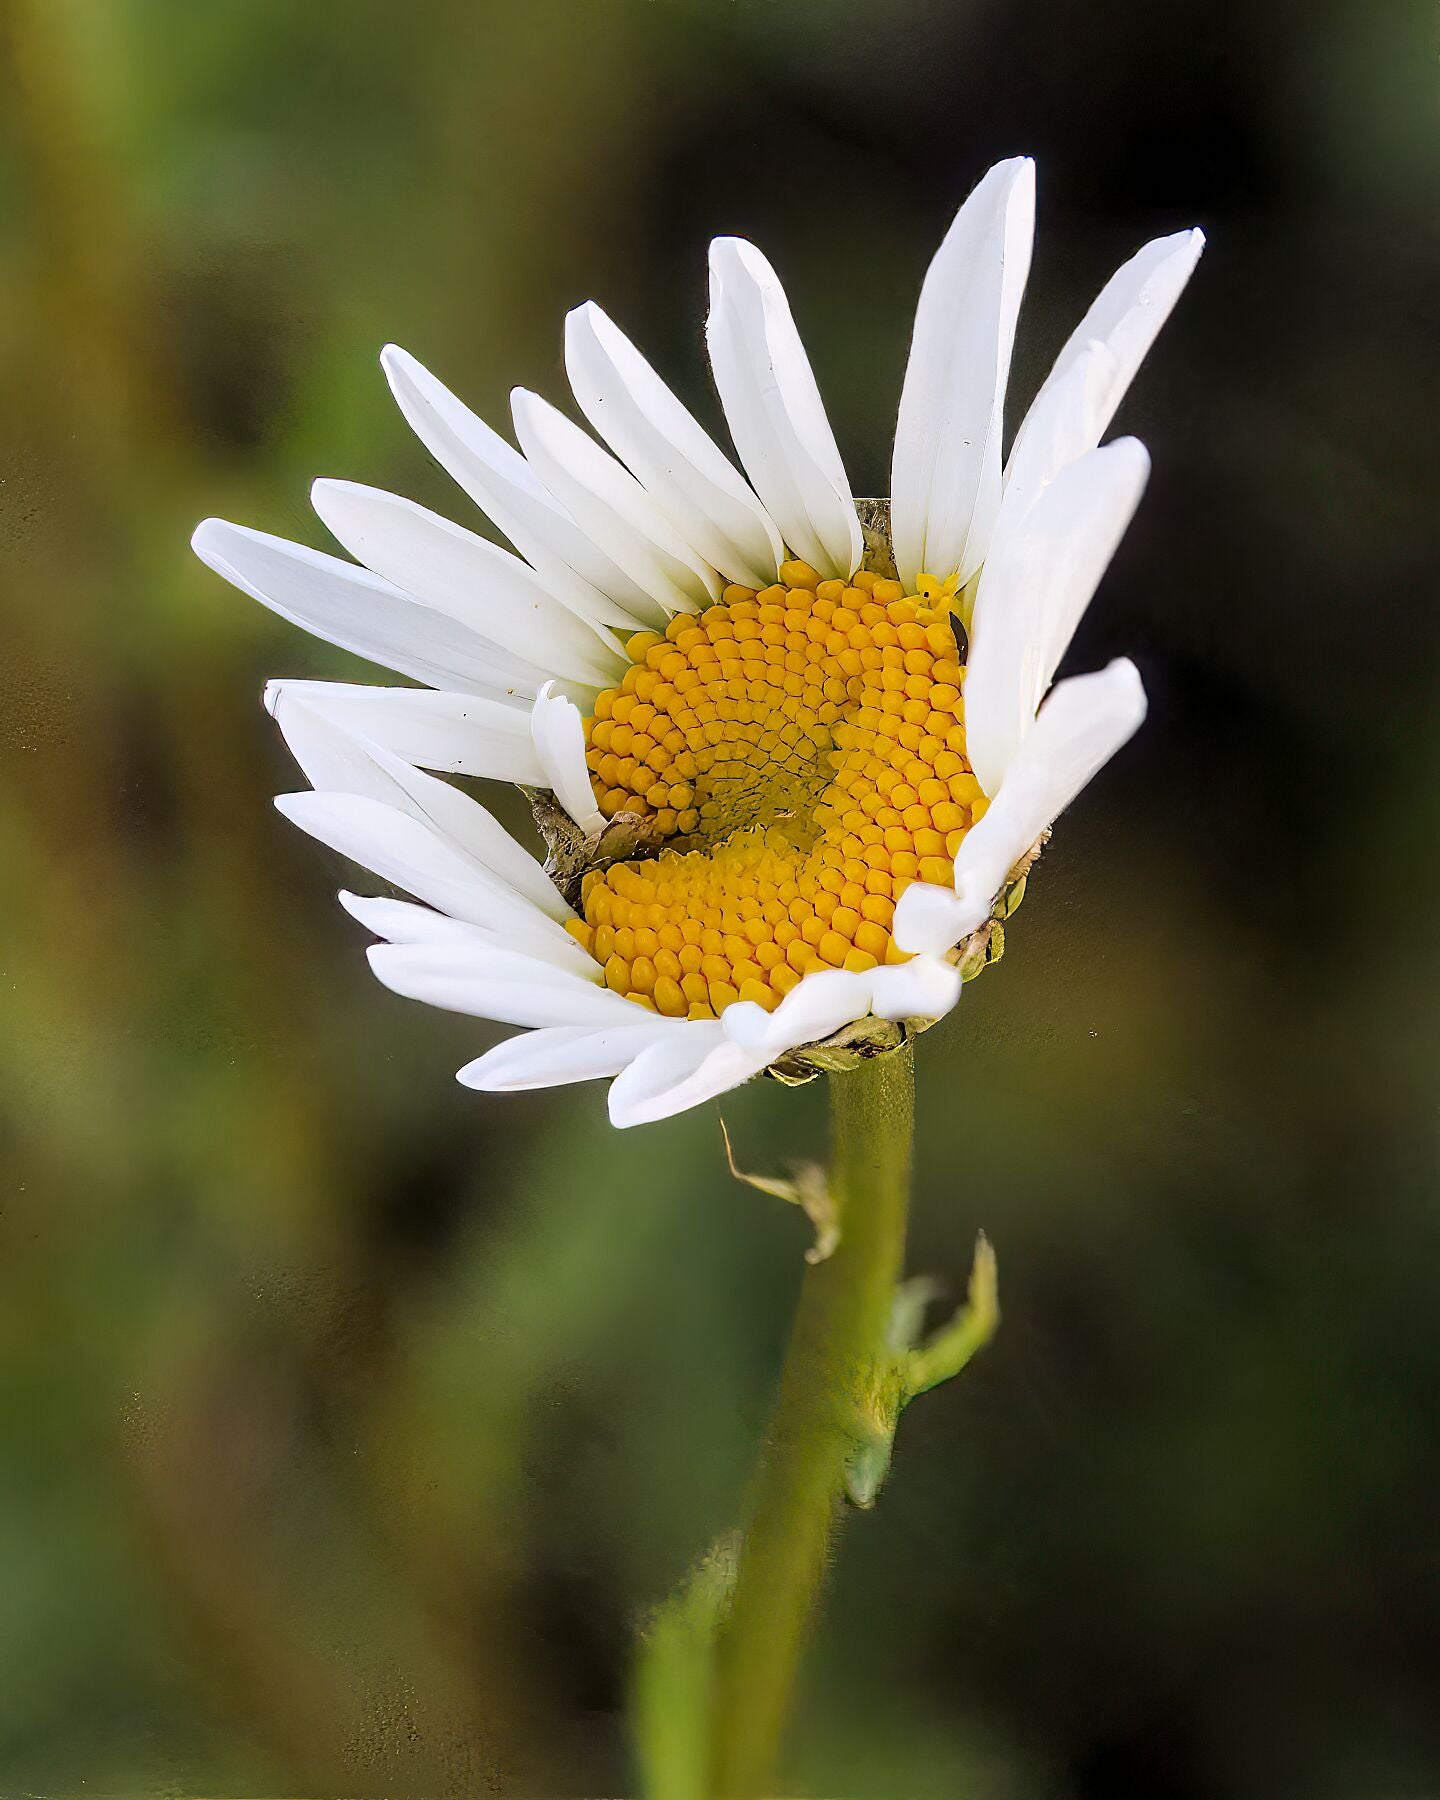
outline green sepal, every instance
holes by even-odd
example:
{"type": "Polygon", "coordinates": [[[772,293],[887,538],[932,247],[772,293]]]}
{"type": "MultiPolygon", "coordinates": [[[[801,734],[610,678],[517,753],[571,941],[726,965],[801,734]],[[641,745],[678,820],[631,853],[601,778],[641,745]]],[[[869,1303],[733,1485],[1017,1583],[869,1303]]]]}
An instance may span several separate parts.
{"type": "Polygon", "coordinates": [[[989,920],[960,945],[956,963],[963,983],[967,983],[975,979],[993,959],[989,954],[990,939],[995,930],[999,929],[997,921],[989,920]]]}
{"type": "Polygon", "coordinates": [[[1024,898],[1029,873],[1006,885],[992,909],[992,918],[998,920],[1008,919],[1018,909],[1024,898]]]}

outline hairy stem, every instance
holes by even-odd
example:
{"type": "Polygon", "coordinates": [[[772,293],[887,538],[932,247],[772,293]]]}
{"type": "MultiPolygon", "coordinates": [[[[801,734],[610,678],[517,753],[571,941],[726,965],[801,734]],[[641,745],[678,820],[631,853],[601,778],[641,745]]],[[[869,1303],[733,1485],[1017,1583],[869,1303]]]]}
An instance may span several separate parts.
{"type": "Polygon", "coordinates": [[[893,1361],[886,1334],[904,1253],[914,1114],[913,1051],[909,1047],[831,1077],[834,1193],[841,1231],[838,1247],[827,1260],[807,1267],[741,1552],[733,1597],[717,1645],[713,1722],[714,1792],[718,1800],[754,1800],[768,1792],[807,1628],[825,1574],[836,1517],[845,1492],[846,1466],[863,1435],[877,1385],[893,1361]]]}

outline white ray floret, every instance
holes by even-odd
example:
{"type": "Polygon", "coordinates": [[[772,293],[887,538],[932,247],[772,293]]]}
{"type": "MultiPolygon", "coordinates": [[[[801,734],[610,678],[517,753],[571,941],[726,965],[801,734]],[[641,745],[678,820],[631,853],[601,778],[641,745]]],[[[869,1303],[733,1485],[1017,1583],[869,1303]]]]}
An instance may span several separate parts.
{"type": "Polygon", "coordinates": [[[420,362],[393,344],[382,351],[381,364],[402,413],[422,443],[566,604],[583,616],[636,629],[664,621],[654,602],[589,538],[531,470],[524,457],[438,381],[420,362]]]}
{"type": "Polygon", "coordinates": [[[1009,533],[983,568],[973,610],[965,689],[966,754],[985,794],[996,795],[1060,662],[1141,497],[1150,469],[1149,455],[1135,439],[1121,439],[1078,459],[1056,476],[1031,507],[1021,531],[1009,533]]]}
{"type": "Polygon", "coordinates": [[[507,1024],[531,1027],[582,1024],[627,1024],[637,1010],[630,1002],[588,978],[516,950],[487,944],[387,944],[373,945],[367,955],[377,977],[397,994],[448,1010],[507,1024]]]}
{"type": "Polygon", "coordinates": [[[1057,475],[1098,445],[1100,432],[1095,428],[1100,398],[1113,380],[1115,357],[1105,344],[1095,341],[1085,346],[1068,364],[1061,376],[1047,385],[1026,414],[1024,443],[1017,441],[1006,464],[998,513],[987,549],[985,566],[990,567],[1000,558],[1006,539],[1021,532],[1031,509],[1057,475]]]}
{"type": "Polygon", "coordinates": [[[293,755],[316,792],[360,795],[408,814],[491,877],[561,924],[574,915],[540,865],[480,803],[452,785],[419,770],[381,746],[345,728],[304,699],[280,695],[272,710],[293,755]]]}
{"type": "Polygon", "coordinates": [[[712,244],[710,256],[710,309],[706,330],[713,372],[733,441],[749,479],[792,551],[826,575],[848,576],[860,565],[863,537],[840,456],[817,385],[780,283],[769,263],[754,246],[738,238],[720,238],[712,244]]]}
{"type": "Polygon", "coordinates": [[[982,562],[1000,497],[1002,415],[1019,306],[1029,271],[1034,221],[1034,164],[1026,157],[994,166],[966,201],[931,265],[922,288],[897,422],[892,471],[892,533],[899,576],[910,592],[919,573],[957,572],[962,585],[982,562]]]}
{"type": "Polygon", "coordinates": [[[342,889],[337,896],[343,909],[374,935],[388,943],[440,945],[459,942],[491,942],[481,929],[426,906],[382,896],[366,897],[342,889]]]}
{"type": "Polygon", "coordinates": [[[1104,346],[1110,357],[1105,379],[1094,386],[1088,408],[1088,449],[1098,443],[1196,266],[1205,242],[1204,232],[1196,228],[1150,242],[1125,263],[1107,283],[1060,352],[1017,434],[1010,461],[1013,467],[1029,433],[1031,419],[1040,414],[1053,386],[1063,379],[1072,365],[1096,342],[1104,346]]]}
{"type": "Polygon", "coordinates": [[[589,302],[568,314],[565,329],[566,368],[577,401],[590,423],[643,486],[673,529],[728,580],[756,587],[767,586],[785,555],[783,540],[759,499],[718,447],[637,350],[595,303],[589,302]]]}
{"type": "Polygon", "coordinates": [[[511,396],[516,432],[532,466],[591,538],[668,617],[677,612],[696,610],[719,595],[718,576],[687,546],[640,483],[604,449],[540,396],[518,388],[511,396]]]}
{"type": "Polygon", "coordinates": [[[907,889],[895,908],[895,938],[904,950],[938,953],[981,926],[1008,874],[1104,763],[1134,734],[1145,717],[1146,700],[1138,672],[1128,659],[1115,659],[1104,671],[1068,678],[1057,685],[1022,741],[986,814],[966,835],[955,860],[954,890],[918,883],[907,889]]]}
{"type": "Polygon", "coordinates": [[[555,1026],[532,1029],[502,1043],[458,1071],[457,1078],[462,1084],[482,1091],[513,1091],[561,1085],[618,1075],[649,1047],[685,1028],[682,1022],[659,1018],[635,1024],[608,1026],[555,1026]]]}
{"type": "Polygon", "coordinates": [[[596,804],[586,762],[583,720],[575,705],[547,684],[538,695],[531,717],[535,750],[558,802],[581,829],[592,834],[600,832],[606,823],[596,804]]]}
{"type": "Polygon", "coordinates": [[[329,847],[440,912],[474,926],[496,947],[512,945],[529,957],[546,960],[599,982],[600,972],[558,922],[447,842],[441,834],[410,814],[359,794],[311,791],[278,795],[275,804],[284,816],[329,847]]]}
{"type": "Polygon", "coordinates": [[[656,1122],[709,1100],[752,1078],[766,1066],[767,1055],[744,1049],[727,1039],[722,1022],[699,1022],[682,1038],[664,1038],[645,1049],[615,1078],[608,1095],[610,1121],[619,1129],[656,1122]]]}
{"type": "Polygon", "coordinates": [[[549,594],[533,571],[519,558],[406,499],[356,483],[322,479],[312,486],[312,504],[335,538],[356,559],[421,602],[458,619],[520,661],[596,688],[615,678],[625,665],[623,650],[611,632],[570,612],[549,594]]]}
{"type": "Polygon", "coordinates": [[[191,540],[196,553],[217,573],[291,622],[341,648],[432,686],[464,689],[477,694],[533,698],[545,676],[544,670],[513,656],[459,620],[422,603],[367,570],[298,544],[213,518],[200,524],[191,540]]]}
{"type": "Polygon", "coordinates": [[[543,787],[547,779],[533,743],[530,708],[513,697],[502,699],[425,689],[376,686],[312,680],[272,680],[265,688],[265,705],[274,716],[287,697],[297,699],[358,735],[382,746],[396,756],[423,769],[543,787]]]}

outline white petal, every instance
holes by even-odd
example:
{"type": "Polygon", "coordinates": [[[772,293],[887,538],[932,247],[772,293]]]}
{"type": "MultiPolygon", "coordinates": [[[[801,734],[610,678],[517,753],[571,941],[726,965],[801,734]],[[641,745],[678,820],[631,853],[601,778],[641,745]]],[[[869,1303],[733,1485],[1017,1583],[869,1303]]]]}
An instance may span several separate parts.
{"type": "Polygon", "coordinates": [[[1090,448],[1099,441],[1195,267],[1205,243],[1204,233],[1196,228],[1149,242],[1112,276],[1058,356],[1015,440],[1010,460],[1013,467],[1052,386],[1064,378],[1076,359],[1094,342],[1104,343],[1112,358],[1108,376],[1094,397],[1090,448]]]}
{"type": "Polygon", "coordinates": [[[975,925],[966,923],[973,911],[952,890],[927,883],[915,882],[905,890],[896,905],[892,933],[901,949],[938,954],[948,949],[974,929],[975,925]]]}
{"type": "Polygon", "coordinates": [[[829,969],[807,975],[789,992],[773,1012],[768,1013],[755,1002],[738,1001],[726,1008],[720,1019],[728,1038],[744,1049],[763,1054],[766,1062],[799,1045],[816,1042],[869,1013],[873,983],[872,974],[829,969]]]}
{"type": "Polygon", "coordinates": [[[654,602],[591,541],[529,467],[524,458],[406,352],[391,344],[382,352],[381,363],[396,400],[408,423],[429,451],[539,573],[552,592],[580,615],[634,628],[665,622],[654,602]]]}
{"type": "Polygon", "coordinates": [[[1026,157],[993,166],[964,203],[931,264],[922,287],[897,422],[891,484],[893,541],[900,578],[911,589],[918,573],[967,578],[982,561],[999,501],[1003,407],[1019,306],[1029,268],[1034,224],[1034,164],[1026,157]]]}
{"type": "Polygon", "coordinates": [[[859,566],[864,542],[841,458],[815,380],[778,277],[762,254],[745,240],[721,237],[712,243],[710,255],[710,309],[706,330],[714,375],[734,443],[750,481],[792,552],[826,575],[847,577],[859,566]]]}
{"type": "Polygon", "coordinates": [[[191,545],[200,559],[239,589],[315,636],[430,685],[502,697],[511,693],[532,697],[544,673],[504,653],[454,618],[416,601],[368,571],[293,542],[216,519],[207,519],[195,530],[191,545]]]}
{"type": "Polygon", "coordinates": [[[638,1024],[600,1027],[558,1026],[524,1032],[493,1048],[458,1071],[457,1078],[464,1086],[483,1091],[518,1091],[573,1083],[617,1075],[641,1053],[685,1023],[661,1018],[645,1020],[638,1024]]]}
{"type": "Polygon", "coordinates": [[[687,1030],[661,1040],[643,1052],[616,1078],[609,1091],[609,1113],[612,1124],[621,1129],[675,1115],[738,1085],[759,1073],[769,1058],[746,1050],[726,1039],[719,1023],[708,1021],[687,1022],[687,1030]]]}
{"type": "Polygon", "coordinates": [[[619,643],[607,629],[579,617],[550,595],[530,567],[515,556],[410,501],[384,491],[348,481],[320,480],[310,490],[315,510],[343,547],[377,574],[425,604],[460,620],[482,637],[532,665],[558,676],[597,687],[609,686],[623,671],[626,659],[619,643]]]}
{"type": "Polygon", "coordinates": [[[773,583],[785,550],[778,531],[749,485],[636,348],[593,301],[568,314],[565,335],[566,367],[577,402],[593,427],[637,479],[677,534],[729,580],[761,589],[773,583]]]}
{"type": "Polygon", "coordinates": [[[591,835],[604,829],[605,819],[597,807],[586,760],[583,720],[577,708],[547,684],[537,697],[531,716],[533,741],[547,781],[561,806],[582,830],[591,835]]]}
{"type": "Polygon", "coordinates": [[[555,920],[444,841],[442,837],[411,814],[358,794],[304,792],[277,796],[275,806],[286,817],[327,846],[445,914],[483,928],[491,937],[509,942],[533,957],[542,957],[598,979],[600,970],[555,920]]]}
{"type": "Polygon", "coordinates": [[[511,393],[515,430],[532,468],[591,538],[667,615],[701,608],[719,595],[719,584],[713,569],[679,536],[637,480],[607,451],[540,396],[518,388],[511,393]]]}
{"type": "Polygon", "coordinates": [[[1062,470],[1098,445],[1100,434],[1099,413],[1117,366],[1115,356],[1105,345],[1097,341],[1081,348],[1058,379],[1048,383],[1026,417],[1023,443],[1018,439],[1006,466],[1000,509],[987,553],[987,562],[999,556],[1005,537],[1022,526],[1026,515],[1050,481],[1062,470]]]}
{"type": "Polygon", "coordinates": [[[493,941],[482,936],[480,928],[414,903],[378,896],[361,896],[342,889],[337,896],[344,910],[376,936],[388,942],[432,945],[470,941],[493,941]]]}
{"type": "MultiPolygon", "coordinates": [[[[389,943],[438,946],[475,945],[511,952],[518,949],[514,934],[472,924],[438,912],[429,907],[385,897],[364,897],[342,890],[337,894],[343,909],[374,934],[389,943]]],[[[587,954],[573,955],[579,947],[572,942],[569,954],[558,940],[544,939],[525,940],[522,953],[556,968],[595,982],[597,966],[587,954]]]]}
{"type": "Polygon", "coordinates": [[[421,689],[282,679],[269,682],[264,693],[267,709],[273,713],[287,695],[336,720],[343,727],[371,739],[405,761],[429,769],[534,786],[547,784],[532,742],[529,705],[515,701],[421,689]]]}
{"type": "Polygon", "coordinates": [[[526,956],[488,946],[411,944],[371,946],[367,956],[377,977],[394,992],[430,1005],[508,1024],[530,1026],[628,1024],[635,1005],[610,990],[526,956]]]}
{"type": "Polygon", "coordinates": [[[874,988],[872,1010],[877,1017],[895,1021],[914,1019],[934,1020],[945,1016],[959,1000],[963,984],[957,968],[935,957],[917,956],[906,963],[879,967],[873,974],[874,988]]]}
{"type": "Polygon", "coordinates": [[[1015,530],[1006,530],[981,573],[973,612],[965,688],[967,755],[985,793],[993,796],[999,789],[1078,624],[1133,515],[1148,477],[1149,457],[1136,439],[1120,439],[1073,462],[1049,483],[1015,530]]]}
{"type": "Polygon", "coordinates": [[[980,926],[1011,869],[1108,759],[1131,737],[1145,716],[1146,702],[1138,672],[1128,659],[1117,659],[1103,671],[1070,678],[1058,684],[1035,720],[986,815],[964,835],[955,863],[955,892],[918,883],[907,889],[897,905],[893,929],[896,942],[905,950],[941,952],[980,926]]]}
{"type": "Polygon", "coordinates": [[[436,777],[417,770],[403,760],[299,698],[281,694],[273,711],[288,745],[313,787],[320,791],[363,795],[405,812],[431,828],[450,846],[471,860],[489,876],[522,895],[550,917],[563,923],[574,915],[536,859],[474,798],[436,777]]]}

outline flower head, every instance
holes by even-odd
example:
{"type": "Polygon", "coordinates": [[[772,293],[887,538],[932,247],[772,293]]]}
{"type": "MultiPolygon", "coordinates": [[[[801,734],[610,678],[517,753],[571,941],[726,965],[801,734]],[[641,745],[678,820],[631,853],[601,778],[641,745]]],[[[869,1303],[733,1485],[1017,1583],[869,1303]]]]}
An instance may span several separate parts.
{"type": "Polygon", "coordinates": [[[372,968],[397,993],[527,1029],[459,1072],[472,1087],[517,1089],[612,1075],[611,1119],[623,1126],[679,1112],[769,1067],[797,1079],[840,1056],[883,1048],[952,1008],[991,924],[1055,817],[1142,721],[1145,694],[1129,661],[1049,686],[1141,494],[1149,459],[1136,440],[1099,441],[1201,252],[1198,230],[1150,243],[1113,276],[1058,357],[1001,464],[1007,374],[1033,231],[1033,164],[1022,158],[992,168],[961,209],[923,284],[896,431],[890,502],[855,502],[781,283],[758,249],[728,237],[711,246],[708,350],[741,472],[598,306],[581,305],[565,321],[566,373],[592,436],[536,394],[514,392],[515,450],[400,349],[381,358],[400,408],[422,441],[514,547],[514,554],[401,498],[343,481],[316,482],[315,509],[354,563],[212,519],[194,534],[199,556],[236,585],[311,632],[424,684],[413,689],[302,681],[272,682],[266,699],[311,786],[276,802],[299,826],[418,901],[340,896],[373,934],[372,968]],[[531,790],[551,854],[544,867],[444,774],[514,782],[531,790]]]}

